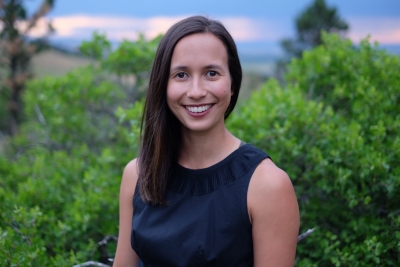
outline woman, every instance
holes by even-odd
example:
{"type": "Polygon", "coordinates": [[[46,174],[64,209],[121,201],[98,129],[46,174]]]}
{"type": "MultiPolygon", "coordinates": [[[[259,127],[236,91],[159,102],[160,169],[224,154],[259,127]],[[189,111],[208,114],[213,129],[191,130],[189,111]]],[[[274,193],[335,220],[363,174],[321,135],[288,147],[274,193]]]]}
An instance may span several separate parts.
{"type": "Polygon", "coordinates": [[[234,108],[238,97],[242,76],[241,67],[234,41],[221,23],[199,16],[182,20],[170,28],[161,41],[156,56],[151,75],[142,124],[142,139],[139,157],[127,164],[123,175],[120,194],[120,230],[114,267],[133,266],[293,266],[299,226],[299,217],[297,201],[291,182],[286,173],[277,167],[265,153],[233,136],[226,128],[224,122],[234,108]]]}

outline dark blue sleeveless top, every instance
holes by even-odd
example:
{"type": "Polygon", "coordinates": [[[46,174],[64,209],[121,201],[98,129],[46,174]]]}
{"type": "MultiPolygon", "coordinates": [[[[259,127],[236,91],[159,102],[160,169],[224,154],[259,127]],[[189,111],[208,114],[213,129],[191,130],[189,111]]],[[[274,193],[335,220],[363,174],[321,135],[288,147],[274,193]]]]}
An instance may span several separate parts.
{"type": "Polygon", "coordinates": [[[255,169],[261,161],[269,156],[262,151],[249,144],[240,147],[219,163],[207,168],[196,170],[188,169],[181,166],[177,166],[167,188],[165,197],[169,204],[168,206],[155,206],[143,202],[140,197],[137,186],[133,200],[134,210],[132,224],[131,243],[132,247],[140,258],[138,266],[155,267],[222,266],[236,267],[253,266],[252,228],[247,207],[247,192],[250,179],[255,169]]]}

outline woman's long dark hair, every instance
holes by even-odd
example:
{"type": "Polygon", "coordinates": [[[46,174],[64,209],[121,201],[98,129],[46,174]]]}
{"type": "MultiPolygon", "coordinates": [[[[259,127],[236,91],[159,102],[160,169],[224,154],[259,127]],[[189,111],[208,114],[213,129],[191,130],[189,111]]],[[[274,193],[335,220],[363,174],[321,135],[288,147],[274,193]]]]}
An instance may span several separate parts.
{"type": "Polygon", "coordinates": [[[172,113],[167,105],[167,98],[166,94],[168,81],[170,73],[170,67],[172,55],[176,44],[183,38],[190,35],[198,33],[208,33],[212,34],[221,40],[227,50],[229,70],[231,78],[231,89],[233,93],[230,103],[224,115],[225,120],[235,107],[239,93],[242,77],[242,70],[236,46],[231,36],[222,24],[218,21],[209,19],[202,16],[194,16],[185,19],[175,24],[169,29],[160,42],[152,68],[141,127],[141,145],[138,159],[139,171],[138,183],[140,195],[143,201],[154,205],[159,204],[167,204],[164,199],[165,192],[167,185],[169,176],[171,175],[173,165],[177,163],[181,137],[181,131],[180,122],[172,113]]]}

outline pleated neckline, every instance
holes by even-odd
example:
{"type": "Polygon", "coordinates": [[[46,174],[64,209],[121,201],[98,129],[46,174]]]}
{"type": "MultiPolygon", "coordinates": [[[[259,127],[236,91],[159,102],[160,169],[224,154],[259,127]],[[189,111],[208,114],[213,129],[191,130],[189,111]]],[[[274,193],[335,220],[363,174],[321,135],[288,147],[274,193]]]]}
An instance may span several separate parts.
{"type": "Polygon", "coordinates": [[[178,194],[191,195],[191,196],[208,194],[237,180],[244,176],[252,168],[263,159],[269,157],[266,153],[253,146],[250,144],[245,144],[234,151],[221,161],[209,167],[201,169],[192,169],[186,168],[178,164],[175,165],[173,173],[168,185],[168,190],[178,194]]]}

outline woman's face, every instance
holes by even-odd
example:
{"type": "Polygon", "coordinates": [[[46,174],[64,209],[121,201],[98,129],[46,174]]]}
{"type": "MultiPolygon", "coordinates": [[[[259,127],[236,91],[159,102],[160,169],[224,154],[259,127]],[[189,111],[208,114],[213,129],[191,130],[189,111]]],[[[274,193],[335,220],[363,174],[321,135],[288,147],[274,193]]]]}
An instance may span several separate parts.
{"type": "Polygon", "coordinates": [[[209,33],[198,33],[182,38],[176,45],[171,59],[170,74],[167,89],[167,102],[170,109],[174,115],[178,118],[182,125],[184,130],[203,132],[211,130],[216,127],[221,127],[224,123],[224,114],[230,103],[232,93],[231,88],[231,80],[229,71],[227,51],[223,43],[215,36],[209,33]]]}

